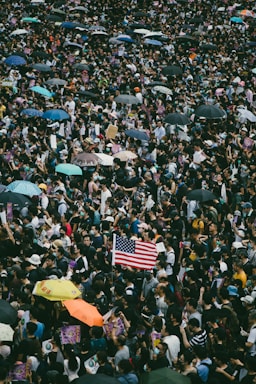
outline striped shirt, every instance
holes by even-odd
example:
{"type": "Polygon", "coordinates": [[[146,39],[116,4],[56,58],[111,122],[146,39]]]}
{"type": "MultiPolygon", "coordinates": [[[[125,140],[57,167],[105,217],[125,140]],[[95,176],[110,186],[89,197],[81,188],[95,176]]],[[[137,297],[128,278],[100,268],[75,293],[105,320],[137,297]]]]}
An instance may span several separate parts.
{"type": "Polygon", "coordinates": [[[198,345],[204,347],[206,346],[207,342],[207,338],[208,338],[206,330],[202,330],[197,333],[193,335],[194,336],[190,339],[189,343],[191,346],[192,347],[196,345],[198,345]]]}

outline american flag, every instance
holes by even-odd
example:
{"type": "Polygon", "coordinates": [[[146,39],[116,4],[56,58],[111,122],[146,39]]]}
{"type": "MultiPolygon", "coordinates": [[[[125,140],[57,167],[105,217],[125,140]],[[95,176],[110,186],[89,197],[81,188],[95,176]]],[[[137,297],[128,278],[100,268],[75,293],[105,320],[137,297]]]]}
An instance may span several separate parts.
{"type": "Polygon", "coordinates": [[[131,267],[140,269],[144,269],[148,270],[154,268],[158,254],[155,244],[138,240],[131,240],[114,234],[113,243],[113,254],[112,263],[113,265],[120,264],[131,267]]]}

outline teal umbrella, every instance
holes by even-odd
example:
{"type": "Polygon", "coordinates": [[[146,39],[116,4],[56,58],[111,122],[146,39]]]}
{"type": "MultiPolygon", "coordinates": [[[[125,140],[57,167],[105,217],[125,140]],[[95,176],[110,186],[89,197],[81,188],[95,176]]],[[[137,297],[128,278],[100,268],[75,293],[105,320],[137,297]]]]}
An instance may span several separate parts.
{"type": "Polygon", "coordinates": [[[29,23],[40,23],[41,21],[39,19],[31,17],[23,17],[21,21],[29,23]]]}
{"type": "Polygon", "coordinates": [[[34,86],[29,89],[32,91],[38,93],[46,97],[50,98],[54,95],[52,93],[45,88],[44,88],[40,86],[34,86]]]}
{"type": "Polygon", "coordinates": [[[83,172],[82,173],[82,169],[78,166],[73,164],[67,163],[62,163],[64,164],[59,164],[55,167],[55,171],[59,173],[62,173],[68,176],[77,175],[77,176],[81,176],[83,172]]]}

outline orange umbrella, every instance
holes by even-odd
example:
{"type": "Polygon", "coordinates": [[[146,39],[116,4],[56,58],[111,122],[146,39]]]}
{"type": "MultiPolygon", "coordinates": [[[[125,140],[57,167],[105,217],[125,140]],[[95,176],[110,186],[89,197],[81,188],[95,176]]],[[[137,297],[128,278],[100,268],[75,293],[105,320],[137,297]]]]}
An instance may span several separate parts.
{"type": "Polygon", "coordinates": [[[103,326],[103,317],[98,311],[96,307],[88,303],[81,299],[76,299],[74,300],[69,300],[63,301],[64,306],[66,307],[70,315],[73,317],[90,326],[103,326]]]}

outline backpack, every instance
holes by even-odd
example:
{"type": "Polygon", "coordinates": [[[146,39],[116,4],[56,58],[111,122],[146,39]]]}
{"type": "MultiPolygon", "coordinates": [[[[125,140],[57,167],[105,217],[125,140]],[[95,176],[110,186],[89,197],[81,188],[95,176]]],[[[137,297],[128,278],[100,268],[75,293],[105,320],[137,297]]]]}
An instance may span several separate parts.
{"type": "Polygon", "coordinates": [[[215,373],[215,365],[213,364],[209,364],[205,362],[201,362],[200,365],[206,366],[208,369],[208,378],[206,382],[203,382],[198,373],[194,373],[189,375],[189,376],[191,379],[192,384],[214,384],[221,384],[217,378],[216,380],[215,373]]]}

